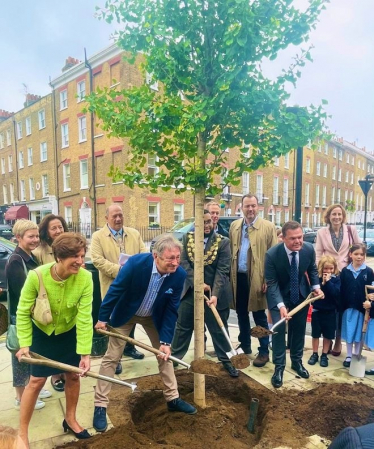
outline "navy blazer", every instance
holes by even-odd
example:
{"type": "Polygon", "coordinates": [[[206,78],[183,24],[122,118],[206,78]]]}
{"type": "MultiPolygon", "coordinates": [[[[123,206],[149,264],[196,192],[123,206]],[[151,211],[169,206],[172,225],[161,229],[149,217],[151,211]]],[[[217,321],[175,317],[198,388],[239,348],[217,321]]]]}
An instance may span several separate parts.
{"type": "MultiPolygon", "coordinates": [[[[104,322],[110,321],[113,327],[119,327],[125,324],[135,315],[141,304],[146,294],[151,277],[154,258],[151,253],[141,253],[130,257],[111,285],[101,305],[99,312],[98,320],[104,322]]],[[[180,302],[180,298],[186,276],[186,271],[179,266],[175,272],[166,277],[158,293],[153,307],[152,318],[155,326],[159,334],[160,341],[167,343],[171,343],[174,332],[177,319],[177,312],[180,302]]]]}
{"type": "MultiPolygon", "coordinates": [[[[265,257],[265,276],[267,287],[267,293],[266,291],[268,306],[270,309],[275,307],[283,301],[287,308],[290,306],[290,264],[288,256],[284,247],[284,243],[280,243],[268,250],[265,257]]],[[[309,294],[311,290],[310,286],[319,285],[318,273],[315,261],[315,253],[312,243],[304,242],[303,246],[299,252],[299,292],[301,297],[306,298],[309,294]]]]}

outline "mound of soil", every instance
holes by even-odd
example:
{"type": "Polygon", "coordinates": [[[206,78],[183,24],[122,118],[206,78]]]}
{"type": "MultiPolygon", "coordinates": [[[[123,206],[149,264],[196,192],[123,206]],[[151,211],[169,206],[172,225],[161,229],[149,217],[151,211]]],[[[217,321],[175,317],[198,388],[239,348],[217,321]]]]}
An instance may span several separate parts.
{"type": "MultiPolygon", "coordinates": [[[[271,391],[244,375],[237,379],[232,379],[226,375],[216,378],[206,376],[206,398],[207,408],[192,416],[168,412],[162,394],[163,386],[159,376],[155,375],[138,379],[139,391],[132,394],[128,390],[116,385],[112,388],[108,412],[115,427],[107,432],[87,440],[66,444],[63,448],[99,449],[106,447],[111,449],[155,447],[161,449],[193,448],[198,449],[219,449],[227,447],[231,449],[253,448],[260,449],[268,449],[284,446],[296,449],[302,448],[307,442],[306,437],[316,434],[331,441],[344,427],[361,425],[374,421],[372,413],[374,406],[374,390],[362,384],[324,384],[311,391],[271,391]],[[259,405],[254,434],[247,431],[251,398],[259,399],[259,405]]],[[[181,398],[193,403],[193,374],[183,371],[177,371],[177,377],[181,398]]]]}

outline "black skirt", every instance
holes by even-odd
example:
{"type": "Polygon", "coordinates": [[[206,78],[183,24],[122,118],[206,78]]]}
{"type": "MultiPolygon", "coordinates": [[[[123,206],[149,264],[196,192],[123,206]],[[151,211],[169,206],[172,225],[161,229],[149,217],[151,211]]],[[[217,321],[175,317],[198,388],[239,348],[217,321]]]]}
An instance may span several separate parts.
{"type": "MultiPolygon", "coordinates": [[[[33,323],[33,341],[30,350],[42,356],[55,361],[71,365],[78,367],[80,362],[80,356],[76,352],[77,339],[75,326],[68,332],[57,335],[53,333],[49,336],[41,330],[33,323]]],[[[31,375],[35,377],[47,377],[56,374],[62,373],[65,371],[46,366],[30,365],[31,375]]]]}

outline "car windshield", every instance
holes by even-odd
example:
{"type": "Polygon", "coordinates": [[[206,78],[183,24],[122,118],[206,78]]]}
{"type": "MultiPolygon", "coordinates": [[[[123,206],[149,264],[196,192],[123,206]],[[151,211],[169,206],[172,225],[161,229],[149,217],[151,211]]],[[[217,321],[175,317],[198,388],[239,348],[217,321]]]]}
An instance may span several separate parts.
{"type": "MultiPolygon", "coordinates": [[[[367,229],[366,232],[366,238],[370,238],[374,239],[374,229],[367,229]]],[[[359,237],[362,239],[364,238],[364,231],[363,229],[358,232],[359,237]]]]}
{"type": "Polygon", "coordinates": [[[15,247],[16,249],[17,244],[13,243],[8,240],[4,239],[5,238],[0,237],[0,243],[4,246],[9,250],[14,251],[15,247]]]}
{"type": "Polygon", "coordinates": [[[182,220],[177,222],[170,230],[170,232],[188,232],[190,227],[191,227],[191,224],[194,223],[194,218],[190,218],[188,219],[182,220]]]}

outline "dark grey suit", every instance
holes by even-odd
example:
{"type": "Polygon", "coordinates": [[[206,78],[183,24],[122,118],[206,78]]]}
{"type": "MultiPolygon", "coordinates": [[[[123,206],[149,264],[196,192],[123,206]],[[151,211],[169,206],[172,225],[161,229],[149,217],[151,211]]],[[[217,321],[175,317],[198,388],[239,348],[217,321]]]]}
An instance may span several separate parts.
{"type": "MultiPolygon", "coordinates": [[[[290,302],[290,262],[285,247],[284,243],[280,243],[267,251],[265,258],[265,277],[267,285],[267,300],[273,323],[279,322],[280,314],[278,306],[282,301],[290,312],[296,305],[290,302]]],[[[299,303],[303,301],[309,294],[311,290],[311,285],[319,285],[318,273],[315,261],[315,252],[312,244],[308,243],[304,243],[302,248],[299,252],[299,303]]],[[[305,331],[308,306],[299,311],[289,322],[290,342],[290,354],[292,362],[301,362],[305,339],[305,331]]],[[[285,323],[277,327],[277,334],[274,335],[272,340],[273,352],[273,364],[284,368],[286,359],[285,328],[285,323]]]]}
{"type": "MultiPolygon", "coordinates": [[[[193,316],[194,314],[194,294],[193,290],[194,282],[194,267],[187,254],[187,245],[188,235],[183,238],[183,248],[181,256],[181,266],[187,271],[187,276],[184,287],[185,295],[182,294],[181,302],[178,312],[178,318],[172,344],[172,355],[178,358],[183,358],[187,351],[191,340],[194,324],[193,316]]],[[[212,264],[208,264],[204,266],[204,282],[211,287],[211,292],[212,296],[218,296],[217,309],[226,328],[229,315],[229,308],[232,297],[232,293],[229,278],[229,274],[231,259],[230,240],[220,235],[221,240],[218,247],[217,256],[212,264]]],[[[212,337],[214,347],[219,360],[225,362],[230,361],[225,353],[230,351],[230,347],[216,321],[212,312],[205,303],[205,322],[212,337]]],[[[217,234],[213,233],[210,237],[205,246],[204,254],[209,252],[212,246],[217,239],[217,234]]]]}

